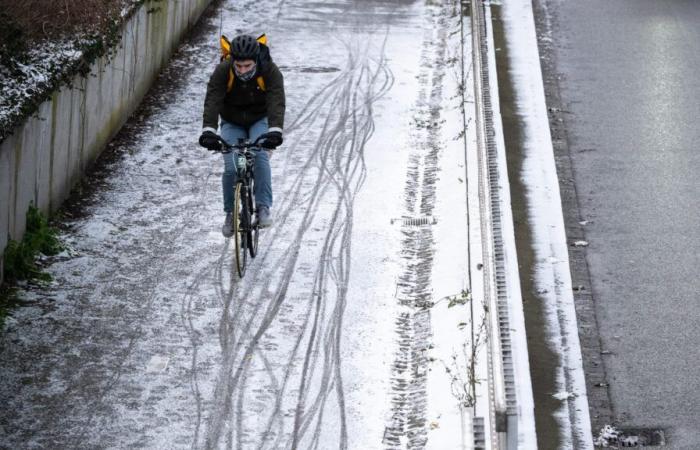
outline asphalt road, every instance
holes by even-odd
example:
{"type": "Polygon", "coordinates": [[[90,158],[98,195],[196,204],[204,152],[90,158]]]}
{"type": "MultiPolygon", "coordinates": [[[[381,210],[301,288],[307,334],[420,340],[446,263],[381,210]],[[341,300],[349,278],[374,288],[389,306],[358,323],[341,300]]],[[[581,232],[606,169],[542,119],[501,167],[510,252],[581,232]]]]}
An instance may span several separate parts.
{"type": "Polygon", "coordinates": [[[559,81],[560,97],[581,217],[589,244],[586,253],[614,422],[621,427],[647,427],[664,429],[671,448],[700,449],[700,378],[697,373],[700,348],[698,281],[700,235],[698,202],[700,186],[697,172],[700,168],[700,100],[700,3],[693,1],[545,1],[539,14],[547,14],[548,29],[540,29],[541,37],[550,42],[555,52],[551,56],[559,81]]]}

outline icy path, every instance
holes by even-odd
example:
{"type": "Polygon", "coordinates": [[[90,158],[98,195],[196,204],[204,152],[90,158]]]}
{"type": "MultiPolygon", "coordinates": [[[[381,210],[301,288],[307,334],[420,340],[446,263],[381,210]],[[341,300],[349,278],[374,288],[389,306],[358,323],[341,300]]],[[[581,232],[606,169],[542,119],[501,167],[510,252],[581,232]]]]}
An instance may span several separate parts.
{"type": "Polygon", "coordinates": [[[227,2],[178,53],[139,113],[125,127],[82,196],[77,197],[63,235],[75,252],[55,261],[50,270],[57,282],[52,287],[22,292],[29,303],[14,314],[1,338],[0,447],[117,448],[461,448],[460,401],[448,370],[466,339],[467,307],[433,302],[468,288],[463,138],[458,85],[460,77],[457,5],[453,1],[408,3],[340,1],[319,3],[289,0],[280,2],[227,2]],[[205,85],[215,60],[220,11],[226,32],[269,32],[274,57],[285,75],[288,97],[287,140],[273,159],[276,225],[261,235],[261,251],[242,281],[233,274],[231,245],[220,236],[220,161],[196,146],[205,85]],[[429,225],[416,225],[411,219],[425,219],[429,225]]]}

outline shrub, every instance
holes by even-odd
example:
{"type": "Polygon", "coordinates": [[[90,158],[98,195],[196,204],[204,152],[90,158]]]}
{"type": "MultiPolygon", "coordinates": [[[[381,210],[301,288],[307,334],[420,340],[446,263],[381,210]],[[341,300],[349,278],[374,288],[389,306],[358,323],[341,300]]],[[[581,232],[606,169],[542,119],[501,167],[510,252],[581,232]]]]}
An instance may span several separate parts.
{"type": "Polygon", "coordinates": [[[26,49],[26,44],[22,30],[16,22],[9,15],[4,12],[0,12],[0,64],[7,66],[14,64],[12,56],[22,55],[26,49]]]}
{"type": "Polygon", "coordinates": [[[85,32],[89,33],[103,31],[110,21],[118,17],[123,7],[129,2],[125,0],[73,0],[67,1],[45,0],[0,0],[0,10],[18,27],[23,30],[26,38],[51,38],[77,32],[85,32]]]}

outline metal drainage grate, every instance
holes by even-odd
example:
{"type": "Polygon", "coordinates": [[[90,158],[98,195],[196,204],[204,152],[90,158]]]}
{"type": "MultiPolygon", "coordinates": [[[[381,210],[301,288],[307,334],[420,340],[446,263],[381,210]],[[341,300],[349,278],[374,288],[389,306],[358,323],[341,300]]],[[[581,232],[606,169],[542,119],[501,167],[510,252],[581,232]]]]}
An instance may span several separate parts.
{"type": "Polygon", "coordinates": [[[486,448],[485,426],[483,417],[474,417],[473,424],[474,446],[474,450],[482,450],[486,448]]]}
{"type": "Polygon", "coordinates": [[[629,428],[627,429],[617,429],[615,435],[609,436],[606,440],[610,447],[619,449],[624,448],[666,446],[664,431],[660,429],[641,429],[629,428]]]}
{"type": "Polygon", "coordinates": [[[436,218],[432,216],[424,216],[422,217],[418,217],[395,219],[391,219],[391,224],[400,223],[405,226],[425,226],[438,224],[436,218]]]}

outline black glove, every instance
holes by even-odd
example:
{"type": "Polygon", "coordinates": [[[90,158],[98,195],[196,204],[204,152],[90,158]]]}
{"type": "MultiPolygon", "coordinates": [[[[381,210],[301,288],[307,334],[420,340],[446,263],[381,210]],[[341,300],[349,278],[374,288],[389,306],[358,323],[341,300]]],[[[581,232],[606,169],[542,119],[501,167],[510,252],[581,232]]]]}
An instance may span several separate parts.
{"type": "Polygon", "coordinates": [[[219,136],[215,133],[211,131],[207,130],[202,133],[199,139],[200,146],[204,147],[210,150],[221,150],[222,147],[219,136]]]}
{"type": "Polygon", "coordinates": [[[259,141],[258,140],[260,146],[267,149],[274,149],[279,146],[283,143],[282,133],[279,131],[272,131],[264,134],[260,136],[259,141]]]}

